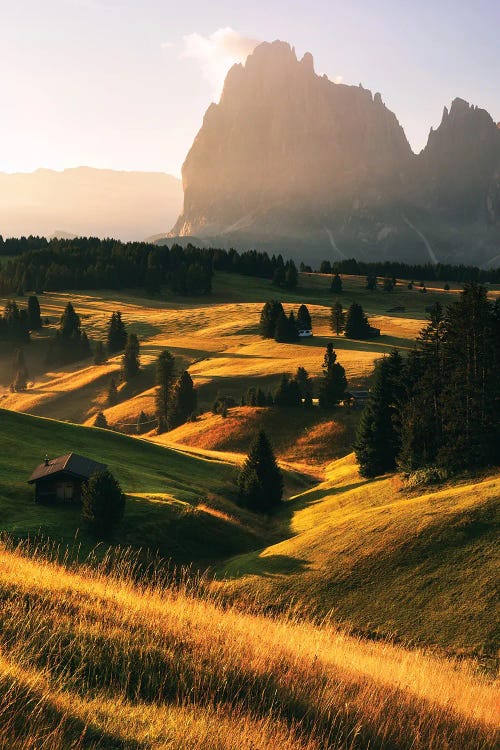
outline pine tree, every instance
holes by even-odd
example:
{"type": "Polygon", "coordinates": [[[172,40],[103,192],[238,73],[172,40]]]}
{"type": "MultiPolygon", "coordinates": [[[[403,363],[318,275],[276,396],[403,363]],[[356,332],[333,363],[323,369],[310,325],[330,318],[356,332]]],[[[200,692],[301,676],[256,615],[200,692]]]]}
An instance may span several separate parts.
{"type": "Polygon", "coordinates": [[[11,390],[17,392],[22,392],[27,390],[27,377],[26,372],[23,368],[17,371],[16,376],[11,386],[11,390]]]}
{"type": "Polygon", "coordinates": [[[331,287],[330,288],[332,293],[337,294],[341,294],[343,289],[342,279],[341,278],[339,274],[340,273],[336,273],[333,278],[331,283],[331,287]]]}
{"type": "Polygon", "coordinates": [[[337,406],[344,396],[347,386],[347,381],[344,368],[340,364],[336,362],[337,355],[333,348],[333,344],[329,342],[326,348],[323,365],[323,378],[320,385],[319,396],[319,403],[320,407],[329,409],[337,406]]]}
{"type": "Polygon", "coordinates": [[[374,291],[377,287],[377,277],[371,274],[367,276],[366,283],[366,288],[371,291],[374,291]]]}
{"type": "Polygon", "coordinates": [[[100,428],[104,429],[108,429],[108,423],[105,414],[101,411],[99,411],[96,416],[94,422],[94,426],[100,428]]]}
{"type": "Polygon", "coordinates": [[[273,450],[265,432],[261,430],[252,445],[244,465],[238,477],[239,498],[241,503],[252,511],[267,514],[271,513],[280,507],[283,494],[283,477],[275,458],[273,450]]]}
{"type": "Polygon", "coordinates": [[[385,357],[376,365],[369,402],[364,408],[358,428],[354,448],[359,467],[360,474],[365,477],[374,477],[395,469],[400,446],[400,440],[397,421],[398,409],[398,398],[402,388],[401,378],[403,369],[400,355],[396,352],[389,357],[385,357]]]}
{"type": "Polygon", "coordinates": [[[284,311],[281,303],[275,300],[266,302],[261,312],[259,327],[260,333],[264,338],[274,338],[276,330],[277,321],[279,317],[284,311]]]}
{"type": "Polygon", "coordinates": [[[38,299],[35,295],[31,295],[28,299],[27,313],[28,319],[28,326],[30,330],[40,330],[42,327],[42,323],[40,311],[40,307],[38,299]]]}
{"type": "Polygon", "coordinates": [[[75,311],[71,302],[68,302],[62,315],[60,321],[60,330],[61,336],[65,339],[69,339],[80,333],[81,325],[80,317],[75,311]]]}
{"type": "Polygon", "coordinates": [[[121,316],[121,311],[113,312],[109,322],[107,334],[107,348],[108,352],[113,353],[119,352],[124,350],[127,340],[127,336],[126,329],[121,316]]]}
{"type": "Polygon", "coordinates": [[[141,409],[137,422],[136,430],[139,435],[147,431],[150,421],[147,414],[141,409]]]}
{"type": "Polygon", "coordinates": [[[283,374],[279,385],[274,395],[274,404],[279,407],[297,407],[301,405],[301,397],[299,385],[295,379],[290,379],[289,374],[283,374]]]}
{"type": "Polygon", "coordinates": [[[340,302],[336,302],[333,306],[331,312],[331,327],[333,332],[338,336],[344,331],[345,323],[345,315],[343,311],[342,305],[340,302]]]}
{"type": "Polygon", "coordinates": [[[185,370],[181,375],[176,384],[172,390],[168,408],[168,413],[167,417],[168,423],[168,429],[172,429],[183,424],[195,413],[197,405],[197,395],[190,374],[185,370]]]}
{"type": "Polygon", "coordinates": [[[140,370],[140,346],[136,334],[130,333],[127,338],[127,341],[124,353],[122,359],[122,369],[124,380],[129,381],[138,375],[140,370]]]}
{"type": "Polygon", "coordinates": [[[313,392],[313,384],[312,380],[309,376],[307,370],[303,367],[298,367],[295,377],[295,380],[298,386],[301,399],[303,400],[304,406],[308,407],[312,406],[313,392]]]}
{"type": "Polygon", "coordinates": [[[116,382],[114,378],[112,378],[109,385],[107,397],[107,402],[109,406],[113,406],[117,404],[119,400],[119,395],[116,382]]]}
{"type": "Polygon", "coordinates": [[[372,338],[377,334],[377,330],[371,327],[361,305],[357,303],[352,303],[348,310],[345,325],[345,336],[349,338],[360,339],[367,339],[372,338]]]}
{"type": "Polygon", "coordinates": [[[94,365],[104,365],[107,361],[107,356],[106,351],[102,342],[102,341],[98,340],[95,345],[94,352],[94,365]]]}
{"type": "Polygon", "coordinates": [[[389,277],[385,277],[383,281],[383,291],[388,292],[392,292],[394,288],[395,284],[393,279],[389,277]]]}
{"type": "Polygon", "coordinates": [[[118,482],[108,469],[92,475],[87,483],[83,485],[82,496],[82,518],[92,528],[93,532],[99,536],[106,536],[119,524],[123,517],[125,506],[125,497],[118,482]]]}
{"type": "Polygon", "coordinates": [[[312,330],[312,323],[311,316],[307,307],[305,304],[301,304],[298,311],[297,318],[297,326],[299,330],[312,330]]]}
{"type": "Polygon", "coordinates": [[[175,378],[175,358],[168,350],[164,350],[157,359],[156,366],[156,382],[157,388],[155,394],[156,415],[158,422],[157,433],[162,433],[167,429],[168,421],[168,414],[169,402],[172,388],[175,378]]]}

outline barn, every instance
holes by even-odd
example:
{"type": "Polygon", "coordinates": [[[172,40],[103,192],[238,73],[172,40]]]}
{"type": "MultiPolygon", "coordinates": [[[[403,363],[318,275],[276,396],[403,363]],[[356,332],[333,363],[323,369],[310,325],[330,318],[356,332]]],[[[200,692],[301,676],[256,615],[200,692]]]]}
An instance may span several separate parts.
{"type": "Polygon", "coordinates": [[[35,485],[35,502],[42,503],[78,504],[81,500],[82,490],[82,485],[88,481],[92,475],[105,470],[106,465],[75,453],[70,453],[53,459],[45,458],[44,462],[35,468],[28,482],[35,485]]]}

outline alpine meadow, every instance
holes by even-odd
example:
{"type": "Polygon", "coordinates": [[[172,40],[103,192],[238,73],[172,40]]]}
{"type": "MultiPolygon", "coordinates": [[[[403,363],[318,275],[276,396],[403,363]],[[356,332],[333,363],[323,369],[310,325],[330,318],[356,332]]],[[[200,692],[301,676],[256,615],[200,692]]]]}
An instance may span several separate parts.
{"type": "Polygon", "coordinates": [[[0,24],[7,30],[3,172],[0,181],[0,750],[496,750],[500,741],[499,659],[500,389],[500,132],[486,84],[500,60],[490,29],[498,28],[499,10],[490,0],[474,11],[459,2],[453,19],[428,3],[406,10],[392,0],[375,13],[364,0],[342,10],[316,0],[306,10],[277,2],[224,10],[193,1],[178,9],[167,3],[85,3],[36,5],[30,0],[27,16],[13,6],[0,24]],[[424,142],[421,120],[450,94],[476,98],[481,107],[456,97],[424,142]],[[377,93],[347,82],[359,75],[385,87],[406,128],[377,93]],[[317,61],[283,41],[262,41],[280,34],[296,37],[298,48],[317,46],[317,61]],[[442,44],[429,48],[429,21],[442,44]]]}

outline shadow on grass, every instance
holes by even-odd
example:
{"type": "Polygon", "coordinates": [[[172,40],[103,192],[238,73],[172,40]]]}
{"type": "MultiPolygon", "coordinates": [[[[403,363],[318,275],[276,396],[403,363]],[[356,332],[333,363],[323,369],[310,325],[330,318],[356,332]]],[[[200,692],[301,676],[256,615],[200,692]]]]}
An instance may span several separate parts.
{"type": "Polygon", "coordinates": [[[224,570],[224,579],[237,579],[243,576],[254,575],[259,576],[264,578],[279,575],[285,575],[287,576],[304,572],[308,569],[309,565],[308,561],[287,555],[275,554],[263,556],[252,556],[252,565],[247,564],[248,557],[242,559],[244,569],[240,570],[230,565],[224,570]]]}

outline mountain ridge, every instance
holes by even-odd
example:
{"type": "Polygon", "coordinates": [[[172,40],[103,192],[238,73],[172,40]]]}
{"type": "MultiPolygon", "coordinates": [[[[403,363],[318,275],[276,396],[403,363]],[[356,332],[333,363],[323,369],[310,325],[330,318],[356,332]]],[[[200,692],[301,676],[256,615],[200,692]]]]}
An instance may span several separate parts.
{"type": "Polygon", "coordinates": [[[449,110],[445,107],[441,124],[430,132],[427,146],[415,155],[396,116],[385,106],[380,93],[332,81],[315,73],[312,55],[308,52],[299,60],[289,43],[277,41],[259,45],[244,63],[230,68],[219,104],[211,104],[183,165],[184,209],[168,236],[196,236],[214,244],[282,251],[304,260],[326,257],[389,258],[483,263],[497,255],[500,247],[500,130],[487,112],[456,97],[449,110]]]}

